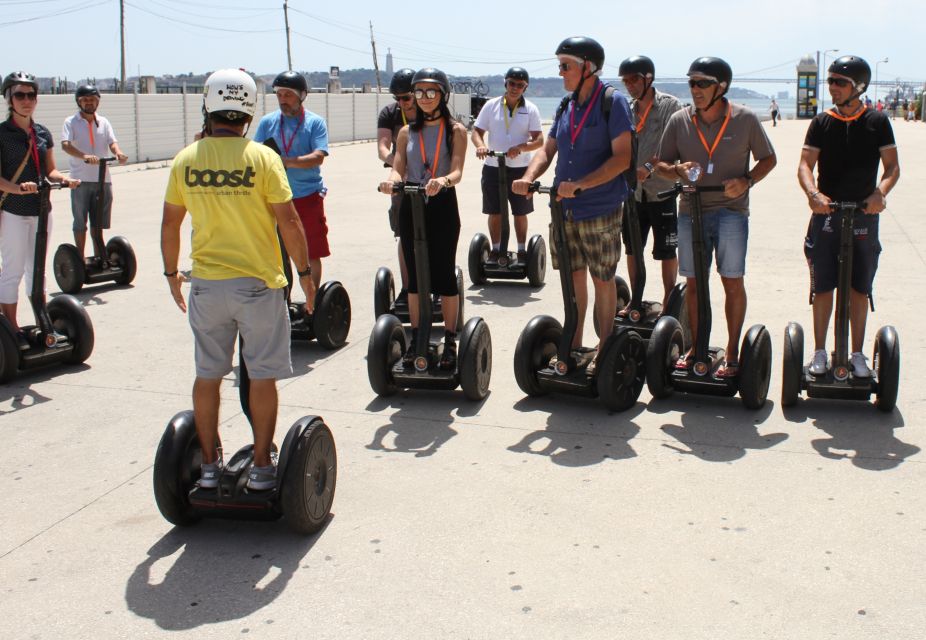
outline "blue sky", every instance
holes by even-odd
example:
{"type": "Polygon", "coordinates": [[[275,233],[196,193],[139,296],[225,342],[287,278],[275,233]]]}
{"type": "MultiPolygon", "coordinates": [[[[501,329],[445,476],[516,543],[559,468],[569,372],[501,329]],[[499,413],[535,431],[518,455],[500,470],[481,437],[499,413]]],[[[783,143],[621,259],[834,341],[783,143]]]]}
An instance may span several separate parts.
{"type": "MultiPolygon", "coordinates": [[[[640,52],[654,58],[660,77],[683,76],[691,60],[701,55],[718,55],[730,61],[736,77],[794,77],[796,61],[804,54],[833,49],[864,56],[874,68],[876,60],[890,59],[878,66],[880,80],[926,80],[926,61],[922,47],[926,1],[888,0],[824,0],[749,2],[664,0],[655,11],[647,11],[656,3],[591,0],[549,3],[487,2],[402,3],[364,0],[325,3],[291,0],[289,12],[294,69],[317,71],[336,65],[343,69],[372,66],[368,22],[373,21],[381,67],[390,47],[397,67],[437,66],[456,76],[501,73],[514,63],[525,67],[535,76],[556,76],[553,51],[563,37],[580,34],[595,37],[606,47],[606,75],[614,77],[621,59],[640,52]],[[398,13],[404,5],[409,15],[398,13]]],[[[125,0],[128,74],[158,75],[208,71],[222,67],[243,67],[259,73],[274,73],[286,67],[286,47],[281,0],[125,0]]],[[[0,0],[4,20],[0,27],[2,74],[18,68],[43,76],[58,76],[76,80],[88,77],[119,76],[119,0],[0,0]]]]}

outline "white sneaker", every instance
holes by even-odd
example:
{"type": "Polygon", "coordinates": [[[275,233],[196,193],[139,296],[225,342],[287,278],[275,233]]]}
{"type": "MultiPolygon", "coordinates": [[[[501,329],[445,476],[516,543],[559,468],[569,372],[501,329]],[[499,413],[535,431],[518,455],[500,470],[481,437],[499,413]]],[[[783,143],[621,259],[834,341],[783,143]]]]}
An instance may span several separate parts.
{"type": "Polygon", "coordinates": [[[867,358],[860,352],[853,352],[850,357],[850,362],[852,370],[853,376],[859,378],[867,378],[871,377],[871,370],[867,364],[867,358]]]}
{"type": "Polygon", "coordinates": [[[811,363],[809,366],[809,370],[812,375],[824,375],[828,369],[827,354],[825,350],[820,349],[814,351],[811,363]]]}
{"type": "Polygon", "coordinates": [[[207,464],[205,463],[201,464],[201,474],[199,482],[200,488],[207,489],[213,489],[218,487],[219,481],[224,465],[224,460],[220,457],[213,463],[207,464]]]}

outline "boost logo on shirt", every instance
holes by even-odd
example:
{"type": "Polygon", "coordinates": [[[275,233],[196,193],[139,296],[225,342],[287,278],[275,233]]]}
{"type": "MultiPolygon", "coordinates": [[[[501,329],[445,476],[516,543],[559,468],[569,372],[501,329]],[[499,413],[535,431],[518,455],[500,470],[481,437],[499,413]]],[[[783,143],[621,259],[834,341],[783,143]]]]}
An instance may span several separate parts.
{"type": "Polygon", "coordinates": [[[253,179],[257,173],[249,166],[243,170],[239,169],[234,171],[205,169],[200,171],[187,166],[185,170],[185,182],[190,187],[255,187],[253,179]]]}

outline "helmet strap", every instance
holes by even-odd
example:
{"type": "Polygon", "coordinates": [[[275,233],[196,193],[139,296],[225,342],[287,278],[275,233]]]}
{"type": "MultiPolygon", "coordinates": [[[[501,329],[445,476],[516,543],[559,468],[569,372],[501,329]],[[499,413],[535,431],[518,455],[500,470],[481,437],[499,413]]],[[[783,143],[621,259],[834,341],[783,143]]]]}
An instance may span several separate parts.
{"type": "Polygon", "coordinates": [[[718,95],[717,91],[720,86],[719,82],[716,86],[714,93],[714,96],[707,106],[703,111],[709,110],[718,100],[722,99],[726,92],[726,89],[718,95]]]}

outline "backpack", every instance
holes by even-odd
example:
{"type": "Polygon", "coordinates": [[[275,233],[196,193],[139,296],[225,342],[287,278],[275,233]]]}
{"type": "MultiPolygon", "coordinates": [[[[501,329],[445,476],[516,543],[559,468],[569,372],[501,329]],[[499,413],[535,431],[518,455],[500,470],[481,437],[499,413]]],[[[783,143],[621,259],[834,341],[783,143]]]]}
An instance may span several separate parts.
{"type": "MultiPolygon", "coordinates": [[[[612,106],[613,95],[615,90],[612,86],[606,84],[603,93],[603,97],[600,103],[601,112],[606,122],[609,118],[612,106]]],[[[554,118],[554,123],[558,121],[568,107],[569,102],[573,99],[573,94],[567,94],[562,100],[556,111],[554,118]]]]}

